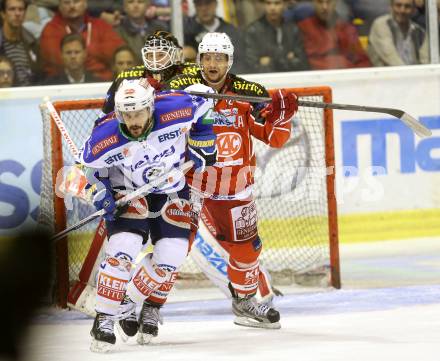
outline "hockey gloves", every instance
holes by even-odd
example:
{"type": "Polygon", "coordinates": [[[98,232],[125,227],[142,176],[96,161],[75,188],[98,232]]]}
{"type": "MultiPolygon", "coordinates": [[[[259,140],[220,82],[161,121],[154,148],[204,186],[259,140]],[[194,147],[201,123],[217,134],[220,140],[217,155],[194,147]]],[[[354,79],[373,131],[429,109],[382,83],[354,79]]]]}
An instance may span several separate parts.
{"type": "Polygon", "coordinates": [[[266,111],[267,109],[266,121],[267,121],[275,125],[275,126],[289,119],[294,116],[298,109],[298,100],[296,95],[283,89],[279,89],[271,95],[272,99],[272,103],[267,106],[266,111]]]}
{"type": "Polygon", "coordinates": [[[116,208],[115,200],[112,193],[111,188],[110,181],[107,179],[101,179],[101,182],[96,184],[97,189],[94,193],[93,199],[93,203],[95,207],[98,211],[104,209],[106,213],[103,216],[106,221],[111,221],[115,220],[116,216],[115,214],[116,208]]]}
{"type": "Polygon", "coordinates": [[[215,164],[217,159],[217,150],[215,144],[216,137],[214,133],[208,134],[190,134],[188,140],[188,158],[194,162],[194,168],[196,172],[203,172],[207,166],[211,166],[215,164]]]}

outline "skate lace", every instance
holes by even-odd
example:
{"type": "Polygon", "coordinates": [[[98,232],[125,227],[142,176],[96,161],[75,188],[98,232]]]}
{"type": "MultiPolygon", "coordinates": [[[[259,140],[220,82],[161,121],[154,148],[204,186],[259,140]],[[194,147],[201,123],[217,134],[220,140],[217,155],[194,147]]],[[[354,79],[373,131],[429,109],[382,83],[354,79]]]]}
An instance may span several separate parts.
{"type": "Polygon", "coordinates": [[[269,310],[271,306],[266,303],[261,303],[259,304],[254,297],[253,297],[246,300],[242,301],[249,312],[257,316],[265,316],[269,310]]]}
{"type": "Polygon", "coordinates": [[[109,317],[106,315],[100,315],[98,318],[98,329],[104,332],[104,333],[108,333],[112,334],[113,333],[114,321],[111,317],[109,317]]]}
{"type": "Polygon", "coordinates": [[[158,323],[163,324],[163,320],[161,315],[160,313],[160,309],[159,307],[155,307],[147,304],[144,304],[141,314],[141,320],[143,324],[146,324],[157,325],[158,323]]]}
{"type": "Polygon", "coordinates": [[[126,298],[124,298],[119,307],[119,311],[117,315],[113,316],[113,320],[116,321],[123,319],[136,319],[136,304],[132,301],[126,298]]]}

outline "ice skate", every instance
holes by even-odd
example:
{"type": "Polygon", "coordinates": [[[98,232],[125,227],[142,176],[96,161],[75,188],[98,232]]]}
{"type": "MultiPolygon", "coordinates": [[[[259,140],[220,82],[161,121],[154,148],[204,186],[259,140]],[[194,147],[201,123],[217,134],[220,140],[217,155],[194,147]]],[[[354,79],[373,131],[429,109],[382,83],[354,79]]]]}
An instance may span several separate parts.
{"type": "Polygon", "coordinates": [[[118,332],[123,342],[127,342],[129,338],[135,336],[138,330],[139,326],[136,313],[136,304],[126,295],[121,303],[121,310],[122,314],[127,314],[124,318],[118,321],[116,325],[118,332]]]}
{"type": "Polygon", "coordinates": [[[114,321],[112,316],[102,313],[97,313],[94,322],[92,329],[90,333],[93,338],[90,348],[91,351],[101,353],[109,352],[112,348],[116,341],[116,338],[114,332],[114,321]]]}
{"type": "Polygon", "coordinates": [[[139,330],[137,340],[138,344],[143,345],[150,343],[150,342],[153,337],[157,337],[158,333],[158,325],[163,323],[162,317],[160,314],[160,305],[152,304],[145,301],[142,308],[140,315],[139,322],[139,330]]]}
{"type": "Polygon", "coordinates": [[[234,289],[229,285],[230,290],[232,294],[232,310],[236,317],[234,323],[242,326],[259,328],[278,329],[282,327],[279,322],[280,318],[280,313],[273,308],[267,303],[258,303],[254,295],[243,298],[238,297],[234,289]]]}

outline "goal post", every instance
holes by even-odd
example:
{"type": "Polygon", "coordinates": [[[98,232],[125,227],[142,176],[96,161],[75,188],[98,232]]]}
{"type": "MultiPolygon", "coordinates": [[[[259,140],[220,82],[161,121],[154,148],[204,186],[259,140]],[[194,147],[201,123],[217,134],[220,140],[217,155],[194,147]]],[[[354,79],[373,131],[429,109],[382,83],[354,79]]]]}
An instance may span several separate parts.
{"type": "MultiPolygon", "coordinates": [[[[259,218],[259,232],[263,242],[261,261],[269,272],[275,285],[300,283],[309,276],[318,279],[320,285],[341,288],[339,257],[337,214],[335,191],[335,164],[333,131],[333,114],[331,109],[318,109],[301,107],[293,119],[292,135],[288,142],[280,149],[271,148],[259,141],[254,141],[257,163],[255,175],[255,194],[259,218]]],[[[74,164],[74,159],[47,109],[42,105],[44,157],[40,207],[40,222],[49,226],[56,233],[77,222],[94,211],[94,207],[81,199],[57,197],[56,181],[62,168],[74,164]]],[[[57,303],[66,307],[69,289],[78,279],[96,229],[99,225],[96,221],[79,230],[73,232],[57,243],[57,303]]],[[[104,103],[103,99],[57,101],[53,104],[76,146],[80,147],[89,135],[104,103]]],[[[305,87],[301,88],[289,88],[301,99],[315,101],[332,102],[331,87],[305,87]]],[[[196,283],[204,278],[190,255],[180,271],[183,280],[194,279],[196,283]]]]}

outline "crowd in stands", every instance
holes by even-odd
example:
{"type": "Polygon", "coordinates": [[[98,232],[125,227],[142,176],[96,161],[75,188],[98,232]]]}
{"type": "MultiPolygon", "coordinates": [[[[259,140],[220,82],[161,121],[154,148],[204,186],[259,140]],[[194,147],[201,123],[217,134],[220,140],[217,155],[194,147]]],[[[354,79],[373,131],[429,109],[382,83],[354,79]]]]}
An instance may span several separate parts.
{"type": "MultiPolygon", "coordinates": [[[[429,44],[426,28],[425,0],[229,0],[229,10],[233,13],[223,18],[217,15],[220,0],[182,0],[182,11],[184,18],[184,56],[187,61],[195,61],[198,44],[206,32],[224,32],[229,35],[235,47],[234,73],[255,73],[402,65],[421,64],[429,63],[429,44]]],[[[77,83],[109,81],[120,71],[142,63],[141,50],[147,36],[157,30],[170,30],[171,9],[169,0],[0,0],[0,87],[77,83]]]]}

